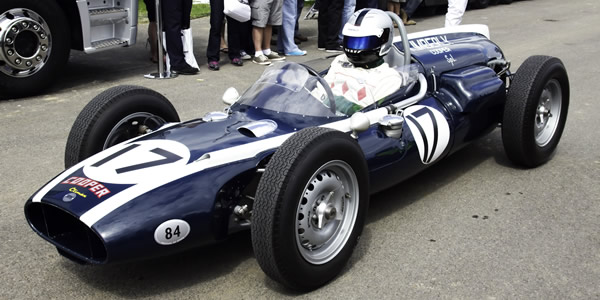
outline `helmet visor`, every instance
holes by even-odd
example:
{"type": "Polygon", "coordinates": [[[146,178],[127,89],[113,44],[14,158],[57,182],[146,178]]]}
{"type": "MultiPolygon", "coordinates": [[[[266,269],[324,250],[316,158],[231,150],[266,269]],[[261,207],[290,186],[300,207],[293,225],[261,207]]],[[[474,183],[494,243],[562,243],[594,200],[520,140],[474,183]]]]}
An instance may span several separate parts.
{"type": "Polygon", "coordinates": [[[343,47],[348,49],[359,50],[369,50],[377,48],[381,46],[382,42],[380,37],[374,36],[352,37],[354,36],[344,36],[343,41],[343,47]]]}

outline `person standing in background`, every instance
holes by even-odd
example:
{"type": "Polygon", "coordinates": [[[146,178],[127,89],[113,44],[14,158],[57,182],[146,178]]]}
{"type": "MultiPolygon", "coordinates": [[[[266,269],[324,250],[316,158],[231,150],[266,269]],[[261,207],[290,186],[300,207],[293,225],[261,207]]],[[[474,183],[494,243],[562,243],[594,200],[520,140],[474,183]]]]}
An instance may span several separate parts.
{"type": "Polygon", "coordinates": [[[319,3],[318,28],[318,39],[317,46],[319,50],[325,50],[331,53],[340,53],[344,51],[338,40],[338,36],[341,26],[343,6],[344,4],[343,0],[320,0],[319,3]]]}
{"type": "Polygon", "coordinates": [[[270,65],[272,61],[277,61],[285,59],[285,57],[280,56],[275,52],[270,50],[270,45],[273,26],[280,26],[282,23],[282,8],[283,0],[250,0],[252,23],[252,37],[255,49],[254,57],[252,61],[255,63],[263,65],[270,65]]]}
{"type": "Polygon", "coordinates": [[[343,40],[343,36],[342,32],[344,26],[355,11],[356,7],[356,0],[344,0],[344,4],[342,14],[342,21],[338,35],[338,38],[341,44],[343,40]]]}
{"type": "Polygon", "coordinates": [[[285,53],[286,56],[301,56],[306,55],[306,51],[299,48],[294,40],[295,36],[295,30],[297,18],[299,15],[298,8],[298,4],[297,0],[283,0],[282,17],[282,25],[279,29],[277,43],[278,51],[285,53]]]}
{"type": "Polygon", "coordinates": [[[155,63],[159,62],[158,61],[158,49],[157,32],[156,13],[155,0],[144,0],[148,16],[149,21],[148,28],[148,39],[147,43],[149,44],[150,48],[150,60],[155,63]]]}
{"type": "Polygon", "coordinates": [[[167,51],[169,57],[172,73],[186,75],[193,75],[199,72],[198,68],[190,66],[185,60],[182,38],[182,30],[190,28],[190,17],[192,5],[192,0],[167,0],[161,2],[161,7],[163,19],[163,31],[165,31],[167,51]]]}
{"type": "Polygon", "coordinates": [[[243,62],[240,56],[241,44],[241,39],[240,35],[241,31],[241,26],[240,22],[224,14],[224,0],[210,0],[210,21],[211,27],[209,32],[209,36],[207,50],[208,69],[215,71],[220,70],[219,59],[220,61],[221,43],[221,34],[223,31],[223,22],[226,16],[227,23],[226,27],[227,33],[227,41],[228,49],[227,53],[233,66],[242,66],[243,62]]]}
{"type": "Polygon", "coordinates": [[[448,0],[448,10],[445,16],[445,27],[457,26],[461,23],[468,1],[469,0],[448,0]]]}

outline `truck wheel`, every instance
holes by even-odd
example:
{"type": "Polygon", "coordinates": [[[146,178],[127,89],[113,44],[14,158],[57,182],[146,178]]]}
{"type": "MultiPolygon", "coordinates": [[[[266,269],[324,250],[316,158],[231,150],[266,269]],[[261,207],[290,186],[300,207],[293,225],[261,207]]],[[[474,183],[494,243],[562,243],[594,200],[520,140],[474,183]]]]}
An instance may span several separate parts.
{"type": "Polygon", "coordinates": [[[157,129],[166,123],[180,121],[178,114],[172,104],[162,95],[152,90],[143,87],[133,86],[117,86],[100,93],[85,106],[76,119],[69,134],[65,151],[65,167],[68,168],[89,157],[101,151],[114,145],[157,129]]]}
{"type": "Polygon", "coordinates": [[[347,134],[330,129],[314,127],[302,130],[290,137],[275,153],[267,166],[258,186],[253,209],[251,230],[252,242],[256,257],[263,271],[274,280],[289,288],[304,291],[311,290],[323,285],[339,274],[349,259],[358,241],[364,225],[368,206],[368,172],[363,153],[357,142],[347,134]]]}
{"type": "Polygon", "coordinates": [[[547,56],[531,56],[519,68],[511,82],[504,111],[502,130],[502,138],[506,154],[511,161],[525,167],[536,167],[548,161],[558,145],[566,122],[570,95],[568,75],[565,68],[560,59],[547,56]]]}
{"type": "Polygon", "coordinates": [[[490,4],[490,0],[474,0],[472,3],[473,7],[479,9],[483,9],[487,8],[490,4]]]}
{"type": "Polygon", "coordinates": [[[0,5],[0,97],[20,97],[33,94],[49,86],[59,74],[68,61],[70,49],[70,33],[67,19],[56,1],[22,0],[1,0],[0,5]]]}

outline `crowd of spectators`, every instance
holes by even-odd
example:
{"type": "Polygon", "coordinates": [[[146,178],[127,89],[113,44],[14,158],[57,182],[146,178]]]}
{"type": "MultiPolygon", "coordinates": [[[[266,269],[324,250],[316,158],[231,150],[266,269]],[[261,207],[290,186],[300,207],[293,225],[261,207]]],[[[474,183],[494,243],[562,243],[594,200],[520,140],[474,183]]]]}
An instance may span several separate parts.
{"type": "MultiPolygon", "coordinates": [[[[287,56],[302,56],[307,54],[307,50],[301,49],[299,45],[309,39],[299,33],[299,22],[304,4],[304,0],[249,0],[251,19],[245,23],[223,14],[225,0],[210,0],[210,29],[206,53],[209,70],[218,71],[220,67],[220,54],[225,53],[233,66],[243,66],[244,60],[263,65],[269,65],[273,61],[285,60],[287,56]],[[272,39],[276,31],[277,37],[272,39]],[[276,46],[275,50],[270,48],[276,46]]],[[[316,0],[311,8],[312,12],[318,12],[318,24],[317,49],[332,53],[342,53],[342,32],[343,26],[356,10],[364,8],[377,8],[390,11],[398,15],[405,25],[417,25],[412,17],[424,0],[316,0]]],[[[190,14],[193,0],[161,0],[163,29],[166,39],[165,44],[170,61],[171,72],[187,75],[196,74],[199,70],[185,62],[180,31],[190,27],[190,14]]],[[[155,0],[144,0],[147,8],[150,22],[148,28],[150,48],[150,60],[157,63],[158,57],[155,11],[155,0]]],[[[448,0],[448,10],[446,17],[445,26],[455,26],[461,22],[468,0],[448,0]]]]}

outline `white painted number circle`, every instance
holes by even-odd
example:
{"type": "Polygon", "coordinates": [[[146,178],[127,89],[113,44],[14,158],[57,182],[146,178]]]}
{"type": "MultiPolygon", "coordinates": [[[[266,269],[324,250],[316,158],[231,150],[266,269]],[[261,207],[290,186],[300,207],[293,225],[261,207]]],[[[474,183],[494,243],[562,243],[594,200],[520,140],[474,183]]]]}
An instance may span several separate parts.
{"type": "Polygon", "coordinates": [[[181,241],[186,238],[190,231],[190,226],[186,221],[179,219],[173,219],[164,222],[155,229],[154,238],[157,243],[163,245],[169,245],[174,244],[181,241]]]}
{"type": "Polygon", "coordinates": [[[190,157],[189,149],[183,144],[172,140],[148,140],[118,145],[108,149],[89,159],[90,163],[84,166],[83,172],[88,178],[105,183],[124,184],[136,184],[151,181],[177,171],[182,167],[186,165],[190,157]]]}
{"type": "Polygon", "coordinates": [[[404,109],[404,115],[413,136],[419,152],[421,160],[424,164],[429,164],[434,162],[441,156],[448,146],[450,138],[450,131],[448,122],[442,113],[431,107],[420,105],[416,105],[404,109]]]}

